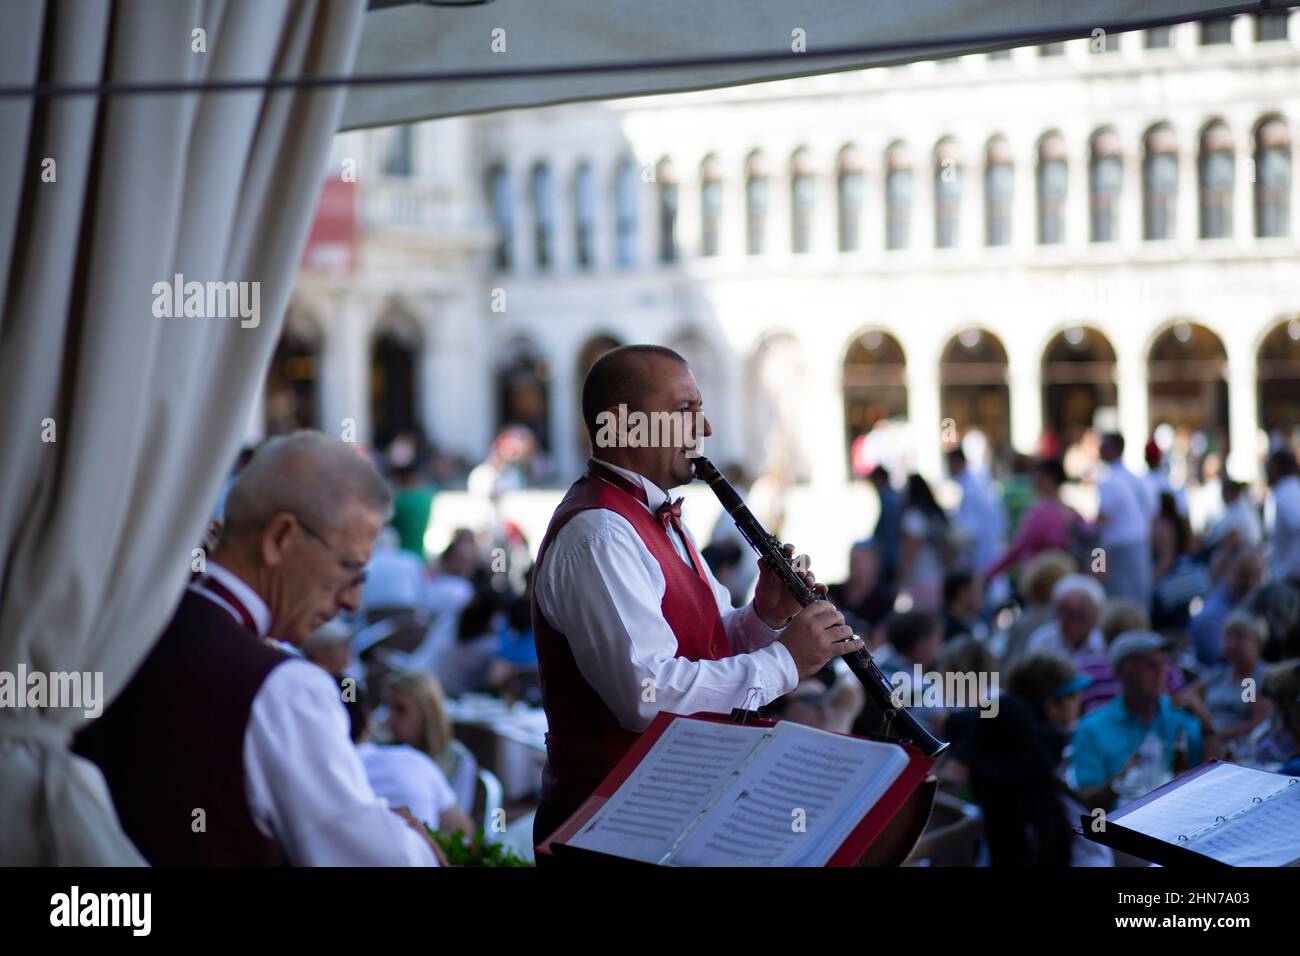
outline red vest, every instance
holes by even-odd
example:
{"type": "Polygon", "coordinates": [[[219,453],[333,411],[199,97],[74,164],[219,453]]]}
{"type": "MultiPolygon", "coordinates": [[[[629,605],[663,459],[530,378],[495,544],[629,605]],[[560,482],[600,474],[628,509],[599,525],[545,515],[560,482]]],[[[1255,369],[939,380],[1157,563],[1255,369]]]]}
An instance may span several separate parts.
{"type": "MultiPolygon", "coordinates": [[[[533,588],[532,614],[542,700],[548,721],[547,762],[543,775],[542,800],[567,813],[576,809],[615,766],[640,734],[623,728],[594,688],[583,678],[575,662],[567,638],[544,618],[533,588]]],[[[667,583],[661,605],[663,616],[677,639],[677,656],[690,660],[718,660],[732,654],[711,587],[677,553],[662,522],[631,492],[636,488],[613,472],[599,470],[611,480],[595,477],[592,471],[573,484],[556,511],[539,548],[533,580],[540,580],[548,547],[573,516],[592,508],[610,510],[628,520],[659,566],[667,583]]]]}

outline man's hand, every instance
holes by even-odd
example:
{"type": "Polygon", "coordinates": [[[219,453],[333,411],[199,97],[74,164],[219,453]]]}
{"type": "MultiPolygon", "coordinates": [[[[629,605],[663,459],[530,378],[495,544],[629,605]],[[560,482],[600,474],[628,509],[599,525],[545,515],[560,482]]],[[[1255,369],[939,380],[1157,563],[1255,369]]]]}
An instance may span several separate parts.
{"type": "Polygon", "coordinates": [[[781,634],[777,641],[785,645],[793,658],[801,679],[814,675],[832,658],[863,649],[863,641],[853,637],[852,629],[845,624],[843,615],[828,602],[818,601],[803,608],[781,634]]]}
{"type": "MultiPolygon", "coordinates": [[[[777,575],[759,558],[759,575],[753,603],[755,611],[763,622],[773,629],[778,630],[786,625],[789,620],[800,612],[802,606],[777,575]]],[[[803,569],[803,579],[823,596],[826,592],[826,586],[817,584],[813,575],[808,571],[809,561],[806,555],[801,555],[795,562],[795,567],[803,569]]],[[[794,546],[787,543],[782,547],[787,557],[794,557],[794,546]]]]}

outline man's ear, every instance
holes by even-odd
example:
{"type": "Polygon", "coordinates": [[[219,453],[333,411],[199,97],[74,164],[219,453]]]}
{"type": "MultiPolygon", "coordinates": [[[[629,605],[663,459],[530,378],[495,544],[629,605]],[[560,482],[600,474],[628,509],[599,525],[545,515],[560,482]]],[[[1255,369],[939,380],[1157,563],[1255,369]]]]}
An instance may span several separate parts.
{"type": "Polygon", "coordinates": [[[619,412],[619,405],[614,404],[600,411],[596,417],[597,432],[591,439],[593,454],[598,458],[603,449],[623,447],[626,443],[626,419],[620,419],[619,412]]]}
{"type": "Polygon", "coordinates": [[[261,556],[264,564],[269,567],[279,566],[285,559],[285,550],[289,537],[293,531],[297,520],[288,512],[282,512],[273,516],[264,527],[260,539],[261,556]]]}

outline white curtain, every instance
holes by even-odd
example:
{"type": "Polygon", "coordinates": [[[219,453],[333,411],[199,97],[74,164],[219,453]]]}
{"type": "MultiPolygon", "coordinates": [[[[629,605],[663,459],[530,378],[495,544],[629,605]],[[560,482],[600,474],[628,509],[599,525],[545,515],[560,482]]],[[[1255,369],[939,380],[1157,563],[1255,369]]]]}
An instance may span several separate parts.
{"type": "Polygon", "coordinates": [[[343,128],[359,128],[463,113],[577,100],[699,89],[944,56],[1065,37],[1088,37],[1097,27],[1113,32],[1129,24],[1262,9],[1264,3],[1227,0],[597,0],[498,0],[474,7],[430,6],[399,0],[378,0],[368,14],[355,72],[360,76],[397,73],[475,73],[584,64],[631,63],[767,53],[778,54],[774,59],[717,66],[637,70],[416,84],[355,86],[349,93],[343,128]],[[891,50],[840,57],[818,57],[818,50],[891,46],[891,50]],[[983,38],[1012,34],[1023,38],[1012,44],[983,38]]]}
{"type": "MultiPolygon", "coordinates": [[[[164,626],[189,573],[190,555],[235,452],[276,341],[323,177],[344,94],[336,88],[298,92],[0,98],[0,435],[0,671],[101,671],[107,698],[121,690],[164,626]],[[187,281],[259,283],[259,318],[156,318],[154,286],[179,274],[187,281]]],[[[364,0],[69,0],[0,2],[0,85],[232,79],[350,72],[363,22],[364,0]]],[[[67,750],[70,737],[85,720],[82,709],[44,710],[2,707],[0,722],[0,864],[127,864],[142,861],[120,829],[99,771],[67,750]]]]}

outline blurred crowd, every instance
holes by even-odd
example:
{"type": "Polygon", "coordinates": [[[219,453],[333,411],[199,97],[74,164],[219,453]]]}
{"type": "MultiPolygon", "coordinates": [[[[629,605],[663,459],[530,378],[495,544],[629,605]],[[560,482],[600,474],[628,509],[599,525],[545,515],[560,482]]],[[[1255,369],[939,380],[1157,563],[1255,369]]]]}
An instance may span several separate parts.
{"type": "MultiPolygon", "coordinates": [[[[937,769],[946,792],[979,808],[983,829],[978,863],[1019,865],[1114,865],[1114,854],[1072,833],[1081,813],[1120,806],[1212,757],[1283,773],[1300,773],[1300,478],[1293,448],[1276,442],[1257,488],[1198,467],[1200,482],[1169,466],[1155,440],[1145,447],[1146,470],[1127,468],[1122,437],[1106,433],[1057,457],[1022,459],[998,482],[955,446],[946,453],[947,483],[939,496],[924,477],[875,466],[866,477],[880,502],[874,531],[851,548],[846,579],[829,585],[829,595],[924,722],[953,746],[937,769]],[[1087,516],[1068,503],[1081,488],[1096,505],[1087,516]]],[[[453,736],[453,704],[484,694],[522,708],[540,706],[530,611],[531,543],[493,507],[487,526],[459,528],[437,555],[424,551],[432,504],[440,487],[459,486],[490,502],[530,484],[536,446],[526,428],[504,430],[477,468],[460,469],[412,436],[402,436],[374,460],[395,489],[394,517],[377,542],[357,614],[322,626],[305,653],[356,693],[351,704],[354,740],[374,758],[375,741],[404,745],[436,763],[448,795],[430,814],[469,812],[475,804],[476,757],[453,736]]],[[[857,680],[838,662],[765,709],[767,715],[842,732],[872,733],[878,729],[857,680]]],[[[709,533],[701,554],[739,607],[751,598],[757,574],[753,555],[725,513],[709,533]]],[[[395,787],[376,766],[373,785],[395,787]]],[[[743,475],[732,467],[727,476],[743,490],[743,475]]],[[[756,484],[748,497],[762,501],[766,489],[756,484]]]]}

